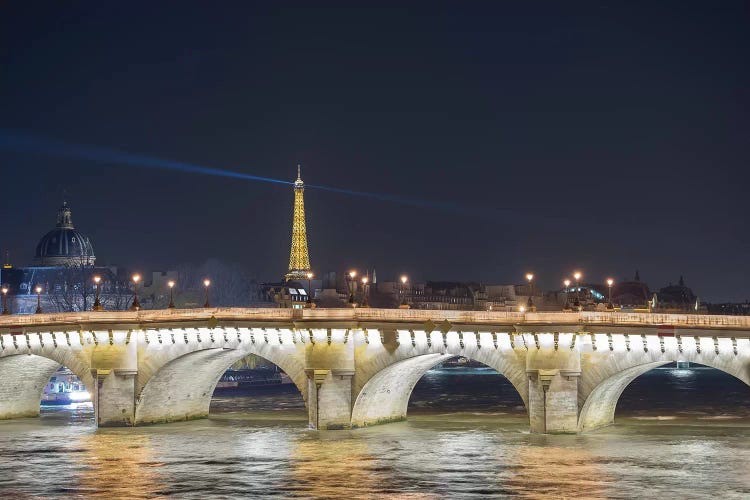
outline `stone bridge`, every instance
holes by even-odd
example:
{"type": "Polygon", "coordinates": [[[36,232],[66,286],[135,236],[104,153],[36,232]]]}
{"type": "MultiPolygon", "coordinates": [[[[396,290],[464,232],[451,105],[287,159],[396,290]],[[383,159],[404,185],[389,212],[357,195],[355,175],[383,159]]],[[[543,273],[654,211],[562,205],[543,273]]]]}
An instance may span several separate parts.
{"type": "Polygon", "coordinates": [[[717,368],[750,385],[750,317],[609,312],[552,312],[524,313],[379,309],[256,309],[216,308],[185,310],[86,312],[0,317],[0,418],[38,416],[42,389],[61,364],[79,376],[92,394],[97,426],[131,426],[207,417],[213,391],[222,374],[236,361],[251,353],[275,363],[289,375],[305,399],[311,428],[336,429],[359,427],[405,419],[411,390],[426,371],[451,357],[465,356],[495,369],[512,383],[525,403],[532,433],[576,433],[612,424],[619,395],[634,378],[653,368],[674,361],[689,361],[717,368]]]}

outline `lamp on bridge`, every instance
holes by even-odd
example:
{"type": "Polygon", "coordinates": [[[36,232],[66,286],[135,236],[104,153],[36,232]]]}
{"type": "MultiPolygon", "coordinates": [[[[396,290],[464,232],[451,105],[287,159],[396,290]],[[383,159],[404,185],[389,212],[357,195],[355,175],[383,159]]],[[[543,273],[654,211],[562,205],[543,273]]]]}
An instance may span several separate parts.
{"type": "Polygon", "coordinates": [[[531,273],[526,273],[526,279],[528,280],[530,289],[529,296],[527,303],[527,305],[529,312],[536,312],[536,307],[533,302],[533,281],[534,275],[531,273]]]}
{"type": "Polygon", "coordinates": [[[37,296],[37,308],[35,312],[37,314],[43,313],[42,312],[41,301],[41,297],[42,287],[38,284],[35,289],[37,296]]]}
{"type": "Polygon", "coordinates": [[[173,292],[175,284],[175,281],[171,280],[167,283],[170,293],[170,299],[168,307],[168,309],[174,309],[175,307],[173,297],[173,292]]]}
{"type": "Polygon", "coordinates": [[[362,303],[361,307],[365,308],[369,308],[368,296],[369,286],[369,279],[366,275],[361,279],[363,287],[362,294],[363,294],[362,303]]]}
{"type": "Polygon", "coordinates": [[[569,289],[571,282],[569,279],[565,279],[563,282],[565,289],[565,298],[564,311],[568,311],[572,310],[572,309],[569,303],[569,289]]]}
{"type": "Polygon", "coordinates": [[[349,302],[350,307],[356,307],[356,304],[354,296],[354,290],[355,280],[357,272],[353,270],[348,273],[347,278],[347,283],[350,291],[349,302]]]}
{"type": "Polygon", "coordinates": [[[614,310],[614,305],[612,301],[612,287],[614,283],[614,281],[612,278],[608,278],[606,282],[607,282],[608,290],[608,300],[607,309],[610,310],[614,310]]]}
{"type": "Polygon", "coordinates": [[[401,298],[399,308],[402,309],[408,309],[411,307],[407,304],[405,290],[406,292],[406,285],[408,281],[408,277],[405,275],[401,275],[400,280],[401,284],[400,289],[401,298]]]}
{"type": "Polygon", "coordinates": [[[306,275],[308,282],[307,299],[306,304],[306,308],[313,308],[316,306],[315,305],[312,300],[312,294],[311,281],[315,275],[311,272],[307,272],[306,275]]]}
{"type": "Polygon", "coordinates": [[[102,311],[103,309],[102,305],[100,301],[100,289],[101,277],[97,275],[97,276],[92,277],[95,285],[95,300],[92,309],[94,311],[102,311]]]}
{"type": "Polygon", "coordinates": [[[130,308],[131,311],[136,311],[140,310],[140,305],[137,294],[138,290],[138,284],[141,278],[140,274],[135,274],[131,277],[134,284],[134,298],[130,308]]]}
{"type": "Polygon", "coordinates": [[[574,310],[580,311],[582,308],[580,300],[580,281],[582,277],[582,272],[576,271],[573,276],[575,280],[576,284],[576,298],[574,304],[574,310]]]}
{"type": "Polygon", "coordinates": [[[1,290],[2,292],[2,315],[8,315],[9,311],[7,307],[7,294],[9,290],[8,286],[4,285],[1,290]]]}
{"type": "Polygon", "coordinates": [[[209,300],[209,289],[210,283],[211,283],[209,279],[204,279],[203,283],[205,288],[205,303],[203,307],[205,308],[209,308],[210,307],[209,300]]]}

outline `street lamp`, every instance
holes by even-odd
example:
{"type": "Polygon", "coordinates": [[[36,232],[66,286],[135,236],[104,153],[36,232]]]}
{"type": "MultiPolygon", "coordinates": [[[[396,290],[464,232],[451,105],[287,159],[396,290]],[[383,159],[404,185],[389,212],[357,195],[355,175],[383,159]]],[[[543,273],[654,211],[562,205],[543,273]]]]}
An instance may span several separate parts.
{"type": "Polygon", "coordinates": [[[355,280],[357,272],[353,270],[348,273],[347,279],[347,283],[349,287],[350,294],[349,299],[349,305],[352,307],[356,307],[356,304],[354,296],[354,290],[355,280]]]}
{"type": "Polygon", "coordinates": [[[168,309],[174,309],[175,307],[174,301],[173,298],[173,292],[175,284],[175,281],[171,280],[167,283],[170,293],[170,299],[168,307],[168,309]]]}
{"type": "Polygon", "coordinates": [[[408,310],[409,306],[406,301],[406,285],[408,281],[408,278],[405,274],[400,277],[401,286],[400,287],[401,299],[400,303],[399,308],[408,310]]]}
{"type": "Polygon", "coordinates": [[[2,315],[8,315],[9,311],[7,307],[7,294],[9,290],[8,286],[3,286],[1,290],[2,292],[2,315]]]}
{"type": "Polygon", "coordinates": [[[526,274],[526,279],[528,280],[530,289],[530,293],[529,298],[527,302],[527,305],[529,312],[534,312],[536,309],[535,305],[534,305],[532,297],[533,297],[533,284],[532,279],[533,281],[534,276],[531,272],[526,274]]]}
{"type": "Polygon", "coordinates": [[[307,272],[306,275],[308,282],[308,286],[306,306],[307,308],[311,308],[314,307],[312,299],[312,294],[311,281],[314,276],[315,275],[311,272],[307,272]]]}
{"type": "Polygon", "coordinates": [[[570,311],[571,307],[569,303],[569,289],[571,282],[568,278],[563,281],[565,289],[565,298],[564,311],[570,311]]]}
{"type": "Polygon", "coordinates": [[[208,308],[210,307],[209,300],[209,287],[211,283],[209,279],[204,279],[203,283],[205,288],[205,297],[206,297],[205,301],[204,308],[208,308]]]}
{"type": "Polygon", "coordinates": [[[42,313],[41,302],[41,297],[42,287],[38,285],[37,285],[35,289],[35,290],[37,294],[37,305],[36,314],[38,314],[42,313]]]}
{"type": "Polygon", "coordinates": [[[582,272],[576,271],[573,276],[576,282],[576,299],[574,303],[574,308],[578,311],[582,310],[580,299],[580,281],[582,277],[582,272]]]}
{"type": "Polygon", "coordinates": [[[607,309],[612,310],[614,310],[614,306],[612,300],[612,287],[614,283],[614,281],[612,278],[608,278],[607,281],[609,300],[607,307],[607,309]]]}
{"type": "Polygon", "coordinates": [[[92,278],[95,284],[95,301],[92,308],[93,311],[102,311],[103,309],[102,305],[100,302],[100,289],[101,277],[97,275],[92,278]]]}
{"type": "Polygon", "coordinates": [[[138,284],[141,278],[140,274],[135,274],[131,277],[134,284],[134,297],[133,302],[130,308],[131,311],[136,311],[140,310],[140,305],[137,294],[138,290],[138,284]]]}
{"type": "Polygon", "coordinates": [[[362,303],[362,307],[366,308],[370,307],[369,304],[368,299],[369,283],[368,285],[369,279],[367,276],[363,276],[361,280],[362,282],[363,288],[362,295],[363,293],[362,303]]]}
{"type": "Polygon", "coordinates": [[[519,312],[523,313],[527,310],[526,309],[524,306],[519,306],[519,312]]]}

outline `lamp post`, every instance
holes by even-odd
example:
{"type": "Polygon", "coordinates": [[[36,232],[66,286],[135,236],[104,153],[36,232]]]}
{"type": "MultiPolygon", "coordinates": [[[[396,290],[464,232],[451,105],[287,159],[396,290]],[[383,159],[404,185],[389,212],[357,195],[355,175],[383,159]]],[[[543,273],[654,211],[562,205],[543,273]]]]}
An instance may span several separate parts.
{"type": "Polygon", "coordinates": [[[531,272],[526,274],[526,279],[528,280],[530,289],[530,293],[529,298],[527,302],[527,305],[529,312],[535,312],[536,310],[536,306],[534,305],[532,297],[533,297],[533,280],[534,276],[531,272]]]}
{"type": "Polygon", "coordinates": [[[363,295],[362,301],[362,305],[360,305],[364,308],[369,308],[368,295],[369,286],[368,284],[369,280],[367,276],[365,276],[361,279],[363,287],[362,293],[363,295]]]}
{"type": "Polygon", "coordinates": [[[168,309],[173,309],[176,307],[175,306],[173,298],[173,292],[175,284],[175,281],[171,280],[167,282],[167,284],[169,288],[170,295],[170,299],[168,307],[168,309]]]}
{"type": "Polygon", "coordinates": [[[37,285],[35,289],[35,290],[37,294],[37,308],[35,312],[36,314],[40,314],[42,313],[41,302],[41,297],[42,287],[38,285],[37,285]]]}
{"type": "Polygon", "coordinates": [[[405,275],[400,276],[401,287],[400,285],[401,299],[399,308],[403,309],[407,309],[410,307],[406,301],[406,285],[408,281],[408,277],[405,275]]]}
{"type": "Polygon", "coordinates": [[[209,298],[209,287],[211,283],[209,279],[204,279],[203,283],[205,288],[205,302],[203,307],[205,308],[209,308],[210,307],[209,298]]]}
{"type": "Polygon", "coordinates": [[[315,275],[311,272],[307,272],[306,275],[308,283],[307,297],[306,306],[308,308],[313,308],[314,304],[312,300],[312,292],[311,281],[314,276],[315,275]]]}
{"type": "Polygon", "coordinates": [[[564,311],[570,311],[571,307],[569,303],[569,289],[571,282],[568,278],[563,281],[565,289],[565,298],[564,311]]]}
{"type": "Polygon", "coordinates": [[[614,283],[614,281],[611,277],[607,279],[608,293],[608,302],[607,309],[612,310],[614,310],[614,305],[612,301],[612,287],[614,283]]]}
{"type": "Polygon", "coordinates": [[[130,308],[131,311],[136,311],[140,310],[140,305],[137,294],[138,290],[138,284],[141,278],[140,274],[136,274],[132,276],[132,280],[134,284],[134,297],[133,302],[130,308]]]}
{"type": "Polygon", "coordinates": [[[578,311],[582,310],[580,299],[580,281],[582,277],[582,272],[576,271],[573,276],[575,280],[576,284],[576,298],[574,304],[574,308],[578,311]]]}
{"type": "Polygon", "coordinates": [[[92,308],[92,311],[102,311],[103,309],[102,305],[100,301],[100,289],[101,277],[97,275],[92,278],[95,284],[95,301],[92,308]]]}
{"type": "Polygon", "coordinates": [[[8,286],[3,286],[1,290],[2,292],[2,315],[8,315],[9,311],[7,307],[7,294],[9,290],[8,286]]]}
{"type": "Polygon", "coordinates": [[[356,307],[356,304],[354,296],[354,290],[355,280],[357,273],[353,270],[349,272],[347,277],[347,281],[349,288],[350,294],[349,299],[349,303],[350,307],[356,307]]]}

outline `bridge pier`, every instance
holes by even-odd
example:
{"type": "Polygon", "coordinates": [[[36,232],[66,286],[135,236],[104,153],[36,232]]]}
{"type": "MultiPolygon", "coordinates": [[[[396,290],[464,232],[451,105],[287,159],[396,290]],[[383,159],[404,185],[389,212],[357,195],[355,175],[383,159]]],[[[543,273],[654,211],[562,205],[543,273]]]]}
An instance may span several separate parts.
{"type": "Polygon", "coordinates": [[[577,397],[578,392],[577,381],[580,373],[573,373],[556,369],[540,369],[529,373],[529,413],[530,429],[532,433],[556,434],[561,433],[577,433],[578,414],[577,397]]]}
{"type": "Polygon", "coordinates": [[[529,392],[528,407],[531,433],[576,433],[578,425],[578,381],[581,372],[580,351],[568,347],[568,338],[555,341],[551,334],[534,335],[533,341],[537,348],[529,350],[526,357],[526,370],[529,380],[529,392]]]}
{"type": "Polygon", "coordinates": [[[125,370],[93,369],[92,374],[96,382],[92,395],[94,403],[96,423],[98,427],[118,427],[134,425],[135,417],[135,381],[136,371],[125,370]]]}
{"type": "Polygon", "coordinates": [[[348,330],[311,329],[310,343],[305,345],[305,373],[308,379],[308,405],[309,425],[310,429],[327,430],[351,428],[352,390],[352,378],[355,372],[354,357],[354,343],[348,330]]]}
{"type": "Polygon", "coordinates": [[[132,426],[135,422],[136,378],[138,370],[137,341],[127,342],[122,338],[116,340],[111,332],[98,332],[92,332],[94,343],[91,352],[91,365],[90,372],[94,382],[90,390],[94,407],[97,426],[102,427],[113,427],[132,426]]]}
{"type": "Polygon", "coordinates": [[[308,401],[309,413],[309,425],[311,429],[330,430],[347,429],[351,427],[351,383],[354,370],[340,369],[327,370],[313,369],[308,371],[310,400],[308,401]]]}

